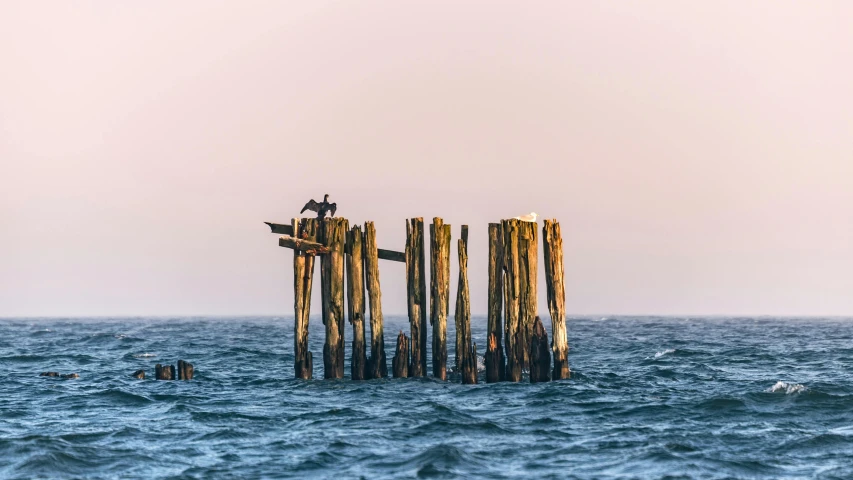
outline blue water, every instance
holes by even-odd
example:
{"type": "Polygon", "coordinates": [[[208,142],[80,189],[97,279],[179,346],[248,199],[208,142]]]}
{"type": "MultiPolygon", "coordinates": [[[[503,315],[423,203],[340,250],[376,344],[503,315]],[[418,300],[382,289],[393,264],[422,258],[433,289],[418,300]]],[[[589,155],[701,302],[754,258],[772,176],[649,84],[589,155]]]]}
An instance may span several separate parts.
{"type": "MultiPolygon", "coordinates": [[[[853,319],[619,318],[572,318],[569,322],[571,380],[532,385],[528,383],[470,386],[427,379],[391,379],[363,382],[322,380],[322,323],[312,318],[310,343],[315,357],[315,381],[298,381],[293,378],[291,318],[105,319],[0,319],[0,478],[15,478],[753,478],[853,478],[853,319]],[[192,382],[134,380],[129,375],[141,367],[152,377],[155,363],[174,363],[182,358],[196,365],[192,382]],[[39,377],[37,373],[48,370],[81,375],[75,380],[39,377]]],[[[396,331],[407,326],[405,318],[386,318],[389,367],[396,331]]],[[[473,336],[483,352],[485,318],[473,319],[473,336]]]]}

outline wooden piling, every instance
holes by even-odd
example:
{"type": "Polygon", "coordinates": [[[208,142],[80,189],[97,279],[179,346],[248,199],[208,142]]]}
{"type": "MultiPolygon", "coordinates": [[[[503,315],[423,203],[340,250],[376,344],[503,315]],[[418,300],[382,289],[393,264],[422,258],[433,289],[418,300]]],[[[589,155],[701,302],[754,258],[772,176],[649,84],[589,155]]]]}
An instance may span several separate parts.
{"type": "Polygon", "coordinates": [[[349,320],[353,329],[351,369],[351,379],[356,380],[362,380],[366,378],[366,367],[367,363],[365,337],[365,286],[363,264],[363,234],[360,226],[356,225],[352,227],[347,238],[349,254],[346,259],[347,271],[347,292],[349,320]]]}
{"type": "Polygon", "coordinates": [[[503,329],[501,316],[503,296],[503,246],[501,224],[497,223],[489,223],[489,256],[488,279],[489,283],[488,298],[488,318],[487,335],[488,341],[485,357],[486,379],[487,383],[499,382],[505,379],[505,362],[502,343],[503,329]]]}
{"type": "Polygon", "coordinates": [[[407,378],[409,375],[409,339],[401,329],[397,338],[395,354],[392,361],[393,371],[393,378],[407,378]]]}
{"type": "Polygon", "coordinates": [[[183,360],[178,360],[177,367],[177,376],[178,380],[192,380],[194,372],[194,366],[190,363],[186,362],[183,360]]]}
{"type": "Polygon", "coordinates": [[[462,384],[478,384],[477,354],[477,346],[475,342],[470,348],[465,357],[462,364],[462,384]]]}
{"type": "Polygon", "coordinates": [[[423,218],[418,217],[407,220],[406,265],[407,279],[408,311],[412,346],[411,351],[411,366],[408,376],[417,377],[426,376],[427,366],[427,324],[427,299],[425,277],[424,227],[423,218]]]}
{"type": "Polygon", "coordinates": [[[568,351],[567,332],[565,316],[565,297],[563,252],[561,232],[559,223],[555,220],[545,220],[543,228],[543,241],[546,275],[548,306],[552,324],[553,354],[554,360],[552,376],[553,380],[567,379],[571,376],[567,357],[568,351]]]}
{"type": "Polygon", "coordinates": [[[366,276],[366,281],[369,299],[371,334],[371,348],[369,366],[370,378],[382,378],[387,377],[387,364],[384,343],[384,336],[383,319],[381,305],[381,294],[379,277],[378,256],[375,227],[373,222],[365,222],[364,243],[364,252],[366,276]]]}
{"type": "Polygon", "coordinates": [[[155,364],[155,380],[174,380],[176,377],[176,369],[174,365],[167,365],[155,364]]]}
{"type": "Polygon", "coordinates": [[[435,217],[430,227],[431,280],[430,278],[431,294],[430,322],[433,328],[432,346],[433,362],[433,376],[446,381],[447,369],[446,323],[449,312],[450,264],[449,260],[451,233],[450,225],[445,225],[441,218],[435,217]]]}
{"type": "Polygon", "coordinates": [[[535,318],[538,314],[538,299],[537,295],[538,263],[537,223],[533,222],[519,221],[518,225],[519,289],[519,330],[522,334],[523,367],[529,369],[529,352],[527,348],[530,338],[535,318]]]}
{"type": "Polygon", "coordinates": [[[531,330],[529,351],[530,367],[530,383],[546,382],[550,380],[550,363],[551,359],[550,350],[547,333],[541,321],[540,317],[536,316],[531,330]]]}
{"type": "MultiPolygon", "coordinates": [[[[294,269],[294,308],[295,312],[294,335],[294,366],[296,378],[308,380],[312,378],[313,372],[313,358],[308,346],[308,333],[314,266],[314,256],[295,249],[293,263],[294,269]]],[[[309,218],[299,219],[293,218],[292,223],[292,230],[298,238],[312,242],[316,242],[317,234],[317,220],[309,218]]]]}
{"type": "Polygon", "coordinates": [[[346,233],[348,229],[348,219],[336,217],[323,219],[322,224],[321,237],[329,252],[321,257],[322,311],[326,334],[324,348],[324,378],[329,379],[344,378],[344,348],[345,326],[344,301],[344,274],[346,233]]]}
{"type": "Polygon", "coordinates": [[[471,346],[470,319],[470,296],[467,272],[467,263],[468,259],[467,252],[468,226],[462,224],[461,231],[461,237],[458,241],[458,249],[459,273],[457,287],[457,291],[455,315],[456,337],[455,364],[455,371],[462,374],[464,380],[467,374],[463,370],[466,358],[470,354],[471,346]]]}
{"type": "Polygon", "coordinates": [[[131,374],[132,377],[138,379],[145,379],[145,371],[141,369],[140,369],[131,374]]]}
{"type": "Polygon", "coordinates": [[[504,271],[504,290],[506,327],[505,332],[506,354],[506,381],[517,382],[521,380],[522,375],[524,352],[527,348],[523,341],[523,325],[520,319],[520,295],[521,282],[519,268],[519,220],[515,219],[502,220],[504,271]]]}

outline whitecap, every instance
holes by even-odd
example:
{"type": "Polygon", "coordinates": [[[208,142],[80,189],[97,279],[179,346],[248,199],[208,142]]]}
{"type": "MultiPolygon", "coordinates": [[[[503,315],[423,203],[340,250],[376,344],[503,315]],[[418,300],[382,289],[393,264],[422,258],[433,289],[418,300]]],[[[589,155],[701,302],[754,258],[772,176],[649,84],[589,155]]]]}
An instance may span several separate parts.
{"type": "Polygon", "coordinates": [[[800,393],[806,391],[807,387],[801,384],[790,384],[783,381],[779,381],[766,391],[770,393],[784,392],[786,395],[800,393]]]}
{"type": "Polygon", "coordinates": [[[142,353],[140,354],[136,354],[135,353],[134,358],[145,358],[154,357],[157,355],[153,353],[142,353]]]}
{"type": "Polygon", "coordinates": [[[666,350],[658,352],[654,355],[655,360],[656,359],[661,357],[665,355],[675,353],[676,350],[674,349],[666,349],[666,350]]]}

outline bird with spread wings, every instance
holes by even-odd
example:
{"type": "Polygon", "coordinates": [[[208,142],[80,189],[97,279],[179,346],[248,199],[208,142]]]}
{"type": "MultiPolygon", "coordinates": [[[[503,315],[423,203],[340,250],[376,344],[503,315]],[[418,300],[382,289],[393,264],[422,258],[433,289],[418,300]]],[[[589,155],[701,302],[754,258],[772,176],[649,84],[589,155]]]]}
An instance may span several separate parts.
{"type": "Polygon", "coordinates": [[[317,212],[317,219],[323,219],[328,212],[332,218],[334,217],[336,210],[336,203],[332,203],[328,202],[329,194],[325,194],[323,202],[317,202],[313,199],[309,200],[305,205],[300,212],[301,214],[307,210],[317,212]]]}

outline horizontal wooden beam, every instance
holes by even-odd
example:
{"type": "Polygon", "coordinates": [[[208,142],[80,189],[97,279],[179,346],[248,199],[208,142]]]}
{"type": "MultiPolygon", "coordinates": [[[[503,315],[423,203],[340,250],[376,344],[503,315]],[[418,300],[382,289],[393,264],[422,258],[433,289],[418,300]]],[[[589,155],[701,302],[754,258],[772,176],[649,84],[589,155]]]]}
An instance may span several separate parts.
{"type": "Polygon", "coordinates": [[[406,263],[405,253],[391,250],[381,249],[377,248],[377,255],[379,259],[406,263]]]}
{"type": "Polygon", "coordinates": [[[271,228],[271,233],[276,234],[293,236],[294,234],[292,225],[286,224],[288,225],[268,222],[263,222],[271,228]]]}
{"type": "Polygon", "coordinates": [[[320,243],[302,239],[295,238],[291,236],[281,236],[279,239],[279,246],[292,249],[310,254],[324,254],[330,252],[327,247],[320,243]]]}
{"type": "MultiPolygon", "coordinates": [[[[279,246],[288,248],[292,248],[299,251],[307,252],[312,251],[316,254],[322,254],[328,252],[322,244],[294,238],[293,235],[293,228],[291,225],[279,224],[271,222],[263,222],[271,228],[271,233],[285,235],[279,239],[279,246]]],[[[384,260],[400,262],[405,263],[405,253],[397,251],[384,249],[377,249],[378,258],[384,260]]],[[[347,242],[347,248],[346,253],[350,253],[348,248],[349,242],[347,242]]]]}

